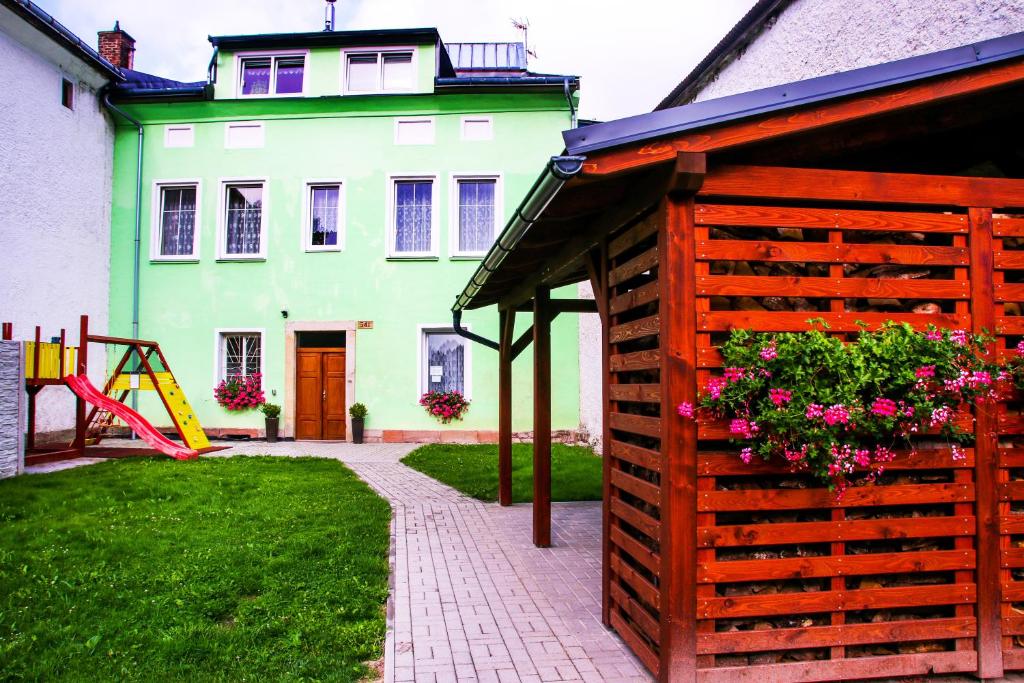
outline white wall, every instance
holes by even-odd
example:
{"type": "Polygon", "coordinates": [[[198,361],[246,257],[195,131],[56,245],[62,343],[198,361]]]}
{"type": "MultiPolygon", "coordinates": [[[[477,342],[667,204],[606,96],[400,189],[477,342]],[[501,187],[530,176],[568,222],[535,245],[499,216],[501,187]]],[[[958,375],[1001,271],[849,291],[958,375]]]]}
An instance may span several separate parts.
{"type": "MultiPolygon", "coordinates": [[[[88,313],[92,331],[106,334],[108,321],[111,182],[112,177],[113,129],[96,93],[106,78],[0,5],[0,136],[0,321],[14,322],[15,339],[31,339],[35,324],[43,327],[44,339],[58,335],[61,327],[67,328],[69,342],[77,345],[79,314],[88,313]],[[75,108],[72,112],[61,105],[61,76],[76,82],[75,108]]],[[[44,389],[39,396],[39,432],[72,428],[75,408],[69,391],[59,387],[44,389]]],[[[105,371],[102,347],[96,347],[90,353],[93,381],[101,381],[105,371]]]]}
{"type": "Polygon", "coordinates": [[[730,62],[698,92],[695,102],[896,60],[968,44],[1024,30],[1024,0],[796,0],[739,55],[730,62]]]}
{"type": "MultiPolygon", "coordinates": [[[[602,334],[600,317],[595,314],[582,314],[578,316],[580,391],[580,427],[589,434],[589,442],[596,452],[601,453],[603,448],[602,363],[602,334]]],[[[594,299],[593,291],[589,282],[582,282],[577,285],[579,299],[594,299]]]]}

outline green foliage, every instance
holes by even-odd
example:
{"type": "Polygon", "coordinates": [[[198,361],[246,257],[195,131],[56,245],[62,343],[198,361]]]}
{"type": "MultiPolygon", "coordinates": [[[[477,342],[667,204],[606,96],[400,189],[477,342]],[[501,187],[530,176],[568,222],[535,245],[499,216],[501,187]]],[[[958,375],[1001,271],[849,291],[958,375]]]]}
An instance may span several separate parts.
{"type": "Polygon", "coordinates": [[[88,681],[239,681],[286,680],[360,681],[369,673],[364,663],[381,657],[385,630],[384,605],[388,594],[389,506],[336,460],[238,457],[180,462],[163,459],[125,459],[62,472],[0,481],[0,678],[7,680],[88,681]]]}
{"type": "Polygon", "coordinates": [[[281,406],[277,404],[264,402],[259,408],[266,418],[274,419],[279,417],[281,410],[281,406]]]}
{"type": "MultiPolygon", "coordinates": [[[[960,331],[934,330],[921,334],[908,325],[889,322],[874,332],[862,331],[848,344],[818,329],[800,333],[754,333],[748,330],[735,330],[723,346],[724,376],[711,379],[698,403],[703,412],[729,420],[734,443],[744,447],[741,456],[747,461],[756,454],[766,460],[785,458],[797,469],[809,471],[836,489],[843,490],[851,480],[871,482],[894,456],[894,447],[912,447],[912,436],[933,428],[951,444],[954,457],[962,455],[959,445],[971,442],[972,435],[955,424],[955,412],[962,406],[995,398],[994,385],[1000,369],[985,360],[987,339],[960,331]]],[[[679,414],[690,414],[693,408],[681,404],[679,414]]]]}
{"type": "Polygon", "coordinates": [[[349,411],[350,417],[358,419],[364,419],[368,413],[368,408],[363,404],[358,402],[351,405],[349,411]]]}
{"type": "MultiPolygon", "coordinates": [[[[429,444],[419,448],[402,459],[403,463],[474,498],[486,501],[496,501],[498,493],[498,454],[496,445],[429,444]]],[[[587,448],[552,443],[552,501],[602,500],[602,459],[587,448]]],[[[531,444],[513,444],[512,464],[513,502],[528,502],[533,500],[532,481],[533,477],[532,448],[531,444]]]]}

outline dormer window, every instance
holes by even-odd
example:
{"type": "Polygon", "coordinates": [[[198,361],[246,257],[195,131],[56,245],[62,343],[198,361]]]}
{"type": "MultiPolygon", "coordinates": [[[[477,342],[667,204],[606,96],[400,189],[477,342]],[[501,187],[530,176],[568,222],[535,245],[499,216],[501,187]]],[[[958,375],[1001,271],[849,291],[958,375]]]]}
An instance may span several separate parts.
{"type": "Polygon", "coordinates": [[[239,91],[242,96],[295,95],[303,93],[304,62],[306,56],[301,55],[280,55],[248,57],[240,59],[240,84],[239,91]]]}
{"type": "Polygon", "coordinates": [[[349,51],[345,53],[344,84],[344,91],[349,94],[356,94],[412,91],[414,83],[413,50],[398,49],[394,50],[349,51]]]}

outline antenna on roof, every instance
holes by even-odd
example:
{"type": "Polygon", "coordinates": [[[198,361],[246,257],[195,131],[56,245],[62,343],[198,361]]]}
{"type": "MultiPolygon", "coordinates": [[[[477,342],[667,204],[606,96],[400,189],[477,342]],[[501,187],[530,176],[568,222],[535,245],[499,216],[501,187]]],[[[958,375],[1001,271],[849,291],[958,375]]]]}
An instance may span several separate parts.
{"type": "Polygon", "coordinates": [[[522,32],[523,38],[524,49],[527,55],[536,58],[537,56],[536,52],[532,51],[529,46],[528,39],[528,31],[530,23],[528,18],[517,19],[513,18],[511,21],[512,25],[518,30],[522,32]]]}
{"type": "Polygon", "coordinates": [[[324,32],[330,32],[335,30],[335,4],[336,0],[326,0],[327,4],[325,11],[325,19],[324,32]]]}

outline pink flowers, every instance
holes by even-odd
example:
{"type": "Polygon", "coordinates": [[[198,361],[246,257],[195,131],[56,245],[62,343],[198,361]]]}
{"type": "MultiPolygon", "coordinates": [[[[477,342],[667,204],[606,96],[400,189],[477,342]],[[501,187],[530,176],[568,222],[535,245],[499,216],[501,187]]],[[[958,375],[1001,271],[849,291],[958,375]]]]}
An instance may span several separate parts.
{"type": "Polygon", "coordinates": [[[950,331],[949,336],[951,342],[960,346],[965,346],[968,342],[968,336],[966,331],[961,329],[950,331]]]}
{"type": "Polygon", "coordinates": [[[915,376],[919,379],[935,377],[935,366],[933,365],[920,366],[916,371],[915,376]]]}
{"type": "Polygon", "coordinates": [[[745,439],[749,439],[760,430],[757,423],[743,418],[737,418],[730,421],[730,433],[741,437],[745,439]]]}
{"type": "Polygon", "coordinates": [[[850,419],[850,412],[843,404],[837,404],[829,407],[824,411],[823,418],[826,424],[833,426],[837,424],[848,424],[850,419]]]}
{"type": "Polygon", "coordinates": [[[806,407],[805,418],[808,420],[814,420],[822,417],[824,413],[824,408],[822,405],[815,403],[811,403],[806,407]]]}
{"type": "Polygon", "coordinates": [[[759,356],[762,360],[769,361],[773,360],[777,358],[777,351],[775,342],[774,340],[760,349],[759,356]]]}
{"type": "Polygon", "coordinates": [[[722,392],[728,384],[727,380],[721,377],[713,377],[706,383],[706,390],[711,399],[718,400],[722,392]]]}
{"type": "Polygon", "coordinates": [[[1017,343],[1016,350],[1018,356],[1024,357],[1024,340],[1023,340],[1017,343]]]}
{"type": "Polygon", "coordinates": [[[454,420],[460,420],[469,407],[469,402],[457,389],[445,392],[432,391],[424,393],[419,402],[426,410],[428,414],[436,418],[443,424],[447,424],[454,420]]]}
{"type": "Polygon", "coordinates": [[[941,406],[941,407],[934,409],[930,418],[930,425],[934,427],[943,425],[947,423],[952,419],[953,411],[947,406],[941,406]]]}
{"type": "Polygon", "coordinates": [[[895,402],[887,398],[878,398],[872,403],[871,412],[875,415],[882,417],[892,417],[896,415],[897,411],[897,406],[895,402]]]}
{"type": "Polygon", "coordinates": [[[724,376],[727,381],[732,382],[737,382],[745,378],[746,373],[746,369],[741,367],[728,367],[724,369],[724,376]]]}
{"type": "Polygon", "coordinates": [[[247,376],[235,375],[221,381],[214,389],[214,395],[219,405],[231,411],[240,411],[256,407],[266,402],[261,386],[261,373],[255,373],[247,376]]]}
{"type": "Polygon", "coordinates": [[[750,447],[746,447],[741,450],[740,455],[741,460],[744,464],[748,464],[752,461],[753,455],[753,451],[750,447]]]}
{"type": "Polygon", "coordinates": [[[776,388],[771,388],[769,392],[770,399],[778,409],[779,408],[792,400],[792,391],[776,388]]]}
{"type": "Polygon", "coordinates": [[[677,414],[683,417],[692,419],[694,416],[694,408],[692,403],[686,402],[681,402],[677,407],[677,414]]]}
{"type": "Polygon", "coordinates": [[[932,329],[934,330],[929,330],[926,334],[926,339],[930,341],[941,341],[943,338],[941,331],[932,329]]]}

